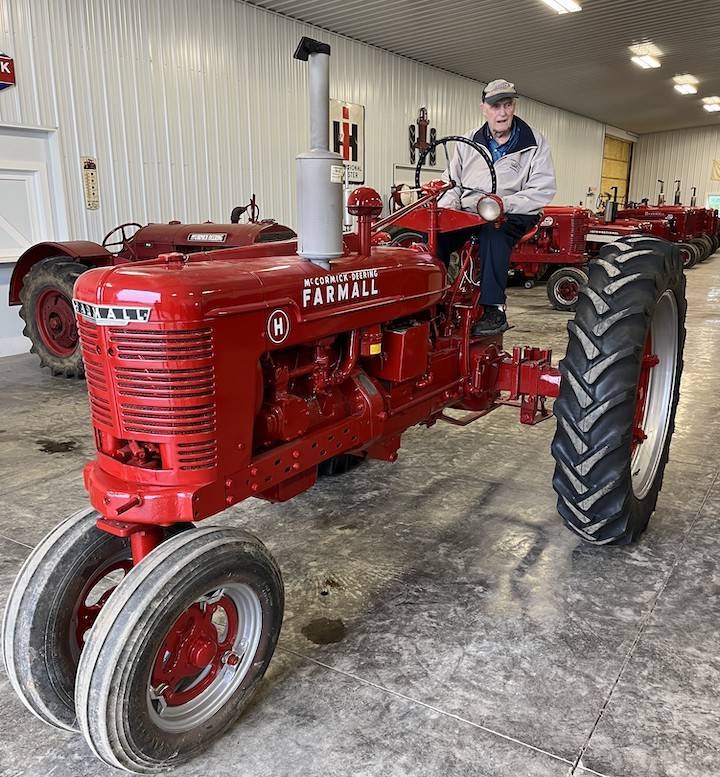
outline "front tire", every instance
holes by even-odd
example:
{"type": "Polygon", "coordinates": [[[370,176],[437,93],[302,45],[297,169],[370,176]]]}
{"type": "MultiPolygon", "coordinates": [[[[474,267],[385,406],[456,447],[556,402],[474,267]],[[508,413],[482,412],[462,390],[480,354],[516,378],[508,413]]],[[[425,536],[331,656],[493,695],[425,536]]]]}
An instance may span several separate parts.
{"type": "Polygon", "coordinates": [[[560,363],[562,382],[554,410],[558,423],[551,449],[556,462],[553,484],[558,494],[558,509],[568,527],[593,544],[625,544],[635,541],[645,529],[656,505],[668,456],[678,400],[685,332],[685,282],[678,251],[672,244],[655,238],[638,237],[602,247],[599,258],[590,265],[588,286],[582,293],[574,320],[568,323],[570,339],[566,356],[560,363]]]}
{"type": "Polygon", "coordinates": [[[706,240],[702,238],[695,238],[690,241],[693,245],[697,246],[700,256],[698,261],[701,263],[708,259],[712,252],[712,246],[709,240],[706,240]]]}
{"type": "Polygon", "coordinates": [[[134,567],[118,587],[99,616],[81,656],[76,685],[75,699],[79,725],[90,747],[105,763],[129,771],[147,773],[162,771],[192,758],[234,723],[249,702],[272,657],[282,624],[284,593],[279,569],[267,550],[255,537],[243,531],[220,527],[202,527],[169,539],[134,567]]]}
{"type": "Polygon", "coordinates": [[[546,283],[546,292],[551,305],[554,309],[567,312],[574,311],[579,298],[580,290],[587,285],[588,279],[587,273],[582,269],[566,266],[554,271],[549,277],[546,283]]]}
{"type": "Polygon", "coordinates": [[[74,698],[74,687],[79,658],[89,629],[118,581],[133,565],[128,542],[97,529],[95,523],[100,514],[89,508],[74,514],[61,523],[40,542],[25,561],[13,584],[7,603],[2,628],[2,652],[11,685],[27,708],[46,724],[67,730],[76,730],[74,698]]]}
{"type": "Polygon", "coordinates": [[[25,323],[23,333],[32,343],[31,351],[39,356],[42,366],[49,368],[53,376],[59,376],[83,378],[84,368],[72,301],[74,283],[87,267],[64,257],[54,257],[35,264],[25,276],[20,294],[21,303],[20,314],[25,323]]]}
{"type": "Polygon", "coordinates": [[[699,261],[701,254],[699,247],[693,244],[687,243],[677,243],[680,253],[680,257],[683,269],[688,270],[695,266],[699,261]]]}

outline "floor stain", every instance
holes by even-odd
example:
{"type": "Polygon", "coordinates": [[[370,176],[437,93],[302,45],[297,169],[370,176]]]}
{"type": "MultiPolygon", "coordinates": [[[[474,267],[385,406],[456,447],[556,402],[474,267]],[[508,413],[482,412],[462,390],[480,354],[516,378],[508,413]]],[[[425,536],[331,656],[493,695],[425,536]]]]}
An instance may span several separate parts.
{"type": "Polygon", "coordinates": [[[301,630],[303,635],[310,641],[319,645],[333,644],[342,641],[347,634],[347,630],[343,621],[339,619],[318,618],[306,624],[301,630]]]}
{"type": "Polygon", "coordinates": [[[332,577],[327,577],[323,582],[322,587],[320,591],[320,596],[325,596],[329,595],[330,589],[342,589],[343,585],[332,577]]]}
{"type": "Polygon", "coordinates": [[[70,452],[76,449],[78,445],[78,442],[73,440],[65,440],[59,441],[47,439],[36,440],[36,444],[39,446],[41,451],[49,454],[70,452]]]}

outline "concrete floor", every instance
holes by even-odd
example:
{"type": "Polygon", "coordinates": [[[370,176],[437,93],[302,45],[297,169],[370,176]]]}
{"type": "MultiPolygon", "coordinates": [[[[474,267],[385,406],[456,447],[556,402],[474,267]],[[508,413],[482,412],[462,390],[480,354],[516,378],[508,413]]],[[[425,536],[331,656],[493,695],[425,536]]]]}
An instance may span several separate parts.
{"type": "MultiPolygon", "coordinates": [[[[638,777],[720,776],[720,658],[718,647],[720,528],[720,407],[720,259],[716,258],[688,272],[689,309],[685,372],[675,438],[657,511],[640,545],[621,548],[591,548],[565,529],[556,513],[549,448],[554,420],[534,428],[520,427],[515,410],[503,409],[465,429],[442,425],[408,432],[397,464],[371,462],[349,476],[324,480],[307,493],[279,507],[252,500],[212,520],[245,527],[261,536],[280,562],[286,584],[287,606],[279,647],[261,689],[243,719],[202,758],[176,771],[177,775],[251,776],[450,775],[544,777],[611,775],[638,777]]],[[[52,379],[30,355],[0,359],[0,597],[5,595],[28,550],[62,517],[85,505],[80,468],[93,451],[83,383],[52,379]]],[[[118,774],[91,756],[82,738],[46,727],[23,708],[0,669],[0,774],[72,777],[118,774]]],[[[550,344],[562,356],[567,316],[549,310],[543,288],[511,290],[510,311],[514,326],[505,343],[550,344]]]]}

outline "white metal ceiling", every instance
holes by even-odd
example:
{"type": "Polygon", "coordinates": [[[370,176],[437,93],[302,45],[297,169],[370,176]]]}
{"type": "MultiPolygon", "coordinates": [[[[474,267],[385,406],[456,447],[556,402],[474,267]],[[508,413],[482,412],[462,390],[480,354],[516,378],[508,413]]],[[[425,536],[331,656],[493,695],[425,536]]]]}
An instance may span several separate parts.
{"type": "Polygon", "coordinates": [[[253,0],[253,4],[480,81],[503,77],[515,82],[521,94],[634,132],[643,133],[694,126],[720,124],[720,113],[710,114],[702,109],[700,97],[720,94],[720,0],[580,0],[583,12],[558,15],[539,0],[444,0],[440,3],[427,0],[253,0]],[[631,63],[628,46],[650,40],[664,52],[660,69],[643,70],[631,63]],[[688,72],[700,78],[698,95],[682,96],[673,90],[672,76],[688,72]]]}

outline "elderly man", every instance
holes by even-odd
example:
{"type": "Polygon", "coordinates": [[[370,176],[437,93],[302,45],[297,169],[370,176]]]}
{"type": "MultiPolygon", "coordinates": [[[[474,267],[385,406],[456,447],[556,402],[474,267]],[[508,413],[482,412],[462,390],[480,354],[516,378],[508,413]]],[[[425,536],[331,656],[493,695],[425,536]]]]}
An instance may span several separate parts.
{"type": "MultiPolygon", "coordinates": [[[[497,194],[502,198],[506,217],[501,224],[486,224],[479,229],[482,270],[480,302],[485,310],[473,330],[474,337],[501,333],[508,328],[504,306],[510,255],[513,247],[526,232],[537,223],[542,208],[551,202],[556,192],[555,173],[548,143],[543,136],[515,115],[517,93],[513,84],[503,79],[490,82],[483,92],[483,111],[486,122],[483,126],[467,133],[466,137],[487,148],[494,161],[497,179],[497,194]]],[[[475,211],[480,195],[491,190],[491,180],[487,164],[471,146],[458,143],[445,176],[449,176],[459,185],[444,194],[439,203],[443,207],[475,211]]]]}

